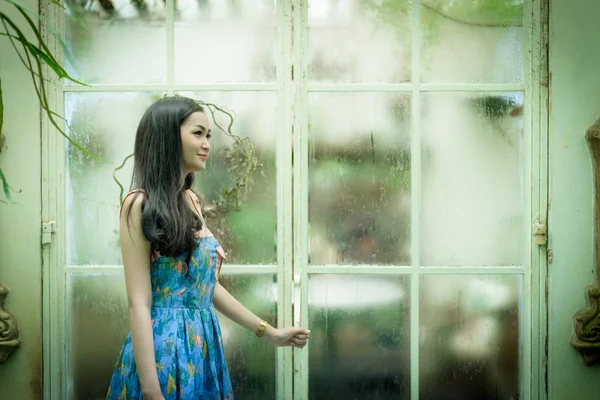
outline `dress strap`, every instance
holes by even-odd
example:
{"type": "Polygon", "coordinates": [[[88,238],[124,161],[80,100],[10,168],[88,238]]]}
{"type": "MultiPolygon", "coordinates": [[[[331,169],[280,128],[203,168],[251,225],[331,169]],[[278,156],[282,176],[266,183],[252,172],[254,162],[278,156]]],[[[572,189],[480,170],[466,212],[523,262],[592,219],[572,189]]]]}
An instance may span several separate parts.
{"type": "Polygon", "coordinates": [[[136,189],[131,191],[126,195],[121,203],[120,210],[120,217],[121,217],[123,209],[123,206],[127,198],[131,195],[139,192],[144,193],[144,190],[142,189],[136,189]]]}
{"type": "Polygon", "coordinates": [[[192,201],[193,206],[201,220],[204,225],[205,223],[205,222],[201,212],[199,208],[199,202],[196,196],[196,200],[190,193],[190,197],[192,201]]]}

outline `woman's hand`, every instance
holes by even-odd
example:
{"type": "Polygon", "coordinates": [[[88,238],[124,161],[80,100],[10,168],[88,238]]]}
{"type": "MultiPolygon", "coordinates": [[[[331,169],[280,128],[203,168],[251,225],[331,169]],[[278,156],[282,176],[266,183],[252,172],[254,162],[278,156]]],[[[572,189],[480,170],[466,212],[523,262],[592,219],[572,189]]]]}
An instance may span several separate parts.
{"type": "Polygon", "coordinates": [[[269,343],[275,346],[282,346],[280,347],[290,346],[300,348],[304,347],[309,339],[310,331],[300,327],[292,327],[281,329],[277,329],[269,326],[264,335],[264,339],[269,343]]]}
{"type": "MultiPolygon", "coordinates": [[[[213,297],[213,303],[216,309],[228,318],[245,328],[251,332],[255,333],[262,320],[247,309],[228,292],[221,284],[217,283],[214,290],[213,297]]],[[[291,327],[283,329],[277,329],[267,325],[266,329],[262,338],[274,346],[291,346],[301,348],[305,346],[309,337],[310,331],[300,327],[291,327]]]]}

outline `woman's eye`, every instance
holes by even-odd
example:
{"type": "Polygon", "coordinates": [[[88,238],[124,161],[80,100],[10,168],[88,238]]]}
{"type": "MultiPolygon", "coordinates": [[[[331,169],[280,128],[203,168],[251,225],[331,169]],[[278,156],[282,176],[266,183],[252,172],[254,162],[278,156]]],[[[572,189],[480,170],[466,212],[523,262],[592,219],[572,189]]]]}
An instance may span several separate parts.
{"type": "Polygon", "coordinates": [[[208,139],[212,138],[212,136],[210,133],[206,135],[207,140],[208,139]]]}

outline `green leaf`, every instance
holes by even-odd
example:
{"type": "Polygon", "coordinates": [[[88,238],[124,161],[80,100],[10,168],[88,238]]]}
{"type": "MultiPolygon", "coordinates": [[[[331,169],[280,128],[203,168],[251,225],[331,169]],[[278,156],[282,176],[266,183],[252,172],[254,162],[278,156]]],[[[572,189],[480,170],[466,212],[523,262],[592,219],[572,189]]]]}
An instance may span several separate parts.
{"type": "MultiPolygon", "coordinates": [[[[40,55],[32,50],[32,44],[27,40],[22,32],[6,14],[0,12],[0,20],[8,32],[7,23],[14,30],[18,37],[16,40],[22,44],[26,51],[26,60],[19,53],[15,43],[15,39],[9,36],[10,41],[21,60],[31,75],[35,90],[41,105],[47,116],[52,126],[56,128],[63,137],[75,147],[87,155],[101,162],[108,162],[93,154],[74,141],[59,125],[54,118],[55,113],[49,108],[45,89],[45,85],[43,77],[43,72],[40,61],[40,55]],[[40,77],[39,86],[35,78],[36,74],[33,70],[30,57],[27,53],[31,53],[37,63],[38,75],[40,77]],[[23,43],[28,43],[28,45],[23,43]]],[[[27,20],[28,18],[26,15],[24,15],[27,20]]],[[[35,26],[31,27],[35,30],[35,26]]]]}
{"type": "MultiPolygon", "coordinates": [[[[36,25],[23,9],[19,7],[16,7],[24,18],[25,18],[33,32],[37,38],[43,52],[48,58],[42,58],[57,74],[61,78],[67,78],[74,82],[84,86],[90,86],[79,81],[72,77],[61,67],[59,62],[53,57],[51,50],[47,46],[43,40],[42,36],[39,30],[36,25]]],[[[31,42],[29,46],[35,46],[31,42]]],[[[8,0],[13,1],[15,0],[8,0]]]]}
{"type": "Polygon", "coordinates": [[[0,169],[0,179],[2,182],[3,191],[6,198],[9,202],[12,202],[12,200],[10,192],[10,187],[1,168],[0,169]]]}
{"type": "MultiPolygon", "coordinates": [[[[40,15],[19,2],[15,0],[5,0],[12,4],[16,7],[26,11],[30,14],[34,16],[39,20],[41,24],[45,26],[48,31],[55,37],[61,46],[64,54],[66,58],[72,59],[71,55],[66,44],[59,33],[45,20],[47,19],[40,16],[40,15]]],[[[59,6],[64,9],[64,6],[60,5],[59,6]]],[[[54,4],[54,0],[50,0],[53,2],[54,4]]]]}
{"type": "MultiPolygon", "coordinates": [[[[0,135],[2,134],[3,124],[3,114],[4,110],[2,93],[1,78],[0,80],[0,135]]],[[[0,151],[2,150],[0,147],[0,151]]]]}
{"type": "Polygon", "coordinates": [[[40,58],[49,66],[50,66],[59,77],[62,78],[68,77],[68,74],[63,70],[61,66],[54,62],[52,57],[51,57],[35,46],[28,42],[25,47],[29,48],[32,53],[40,58]]]}
{"type": "MultiPolygon", "coordinates": [[[[16,40],[22,43],[22,41],[19,37],[5,33],[0,33],[0,36],[5,36],[13,40],[16,40]]],[[[17,54],[17,55],[21,60],[24,64],[25,63],[20,54],[17,54]]],[[[42,79],[38,74],[34,72],[34,75],[39,78],[42,79]]],[[[48,82],[50,81],[48,79],[44,79],[48,82]]]]}
{"type": "MultiPolygon", "coordinates": [[[[72,59],[67,46],[60,35],[49,25],[44,21],[46,20],[38,14],[29,9],[15,0],[5,0],[7,1],[15,6],[28,23],[39,42],[43,50],[49,57],[52,61],[53,65],[47,64],[56,71],[57,66],[61,73],[58,75],[62,78],[66,77],[72,81],[83,86],[90,86],[80,81],[79,81],[72,77],[61,67],[59,62],[54,57],[46,45],[39,30],[37,25],[31,19],[28,14],[29,13],[35,16],[59,42],[66,58],[72,59]]],[[[13,29],[18,30],[15,24],[7,17],[9,23],[13,29]]],[[[34,46],[31,42],[27,42],[34,46]]],[[[26,37],[22,35],[24,39],[26,37]]]]}
{"type": "Polygon", "coordinates": [[[51,3],[54,4],[64,10],[66,10],[66,7],[65,7],[61,4],[60,3],[58,0],[51,0],[51,3]]]}

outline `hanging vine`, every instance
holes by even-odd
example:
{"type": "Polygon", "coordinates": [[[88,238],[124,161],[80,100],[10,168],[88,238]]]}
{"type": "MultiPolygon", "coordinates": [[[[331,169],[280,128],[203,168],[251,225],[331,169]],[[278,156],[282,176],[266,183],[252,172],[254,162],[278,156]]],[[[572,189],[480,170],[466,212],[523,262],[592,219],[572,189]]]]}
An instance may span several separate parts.
{"type": "Polygon", "coordinates": [[[252,175],[256,169],[262,166],[259,162],[256,156],[256,151],[254,146],[248,137],[242,138],[232,132],[234,117],[232,113],[225,109],[212,104],[201,101],[197,101],[199,104],[208,109],[215,124],[224,134],[234,140],[233,144],[225,148],[225,160],[228,165],[228,171],[230,175],[229,186],[222,189],[219,200],[217,202],[217,206],[223,206],[227,209],[239,211],[253,185],[252,175]],[[215,115],[216,112],[220,112],[227,116],[228,121],[226,130],[218,122],[215,115]]]}
{"type": "MultiPolygon", "coordinates": [[[[221,130],[225,135],[233,139],[233,143],[225,148],[224,153],[224,158],[228,167],[227,170],[230,176],[229,181],[219,194],[219,199],[211,206],[220,216],[229,210],[239,211],[252,187],[253,183],[252,175],[261,165],[256,156],[256,151],[254,146],[249,138],[243,138],[233,133],[232,129],[234,122],[234,116],[232,112],[227,110],[212,103],[211,104],[197,99],[197,103],[208,110],[215,126],[221,130]],[[227,119],[227,127],[222,126],[217,120],[217,113],[222,113],[227,119]]],[[[120,202],[122,202],[125,192],[124,186],[117,177],[117,172],[124,167],[127,162],[135,154],[129,154],[118,167],[113,170],[113,178],[120,189],[120,202]]]]}
{"type": "MultiPolygon", "coordinates": [[[[44,64],[48,66],[56,75],[59,79],[66,78],[79,85],[87,86],[86,84],[75,79],[65,70],[46,43],[38,26],[33,19],[39,20],[62,48],[64,55],[69,53],[66,45],[59,34],[38,14],[29,9],[16,0],[3,0],[15,7],[18,12],[24,19],[26,24],[33,33],[35,41],[28,40],[23,28],[15,22],[14,18],[3,12],[0,12],[0,25],[4,28],[4,32],[0,31],[0,35],[8,38],[20,61],[29,72],[33,83],[36,95],[40,103],[43,112],[52,126],[69,142],[76,148],[96,160],[104,161],[96,155],[87,150],[69,136],[61,125],[64,118],[52,110],[50,106],[46,84],[47,80],[44,64]]],[[[11,188],[6,177],[0,167],[0,179],[2,186],[2,191],[7,201],[0,200],[1,203],[12,202],[11,192],[20,192],[11,188]]],[[[4,135],[3,129],[4,113],[2,89],[0,80],[0,135],[4,135]]],[[[64,8],[57,0],[52,0],[53,5],[64,8]]]]}

